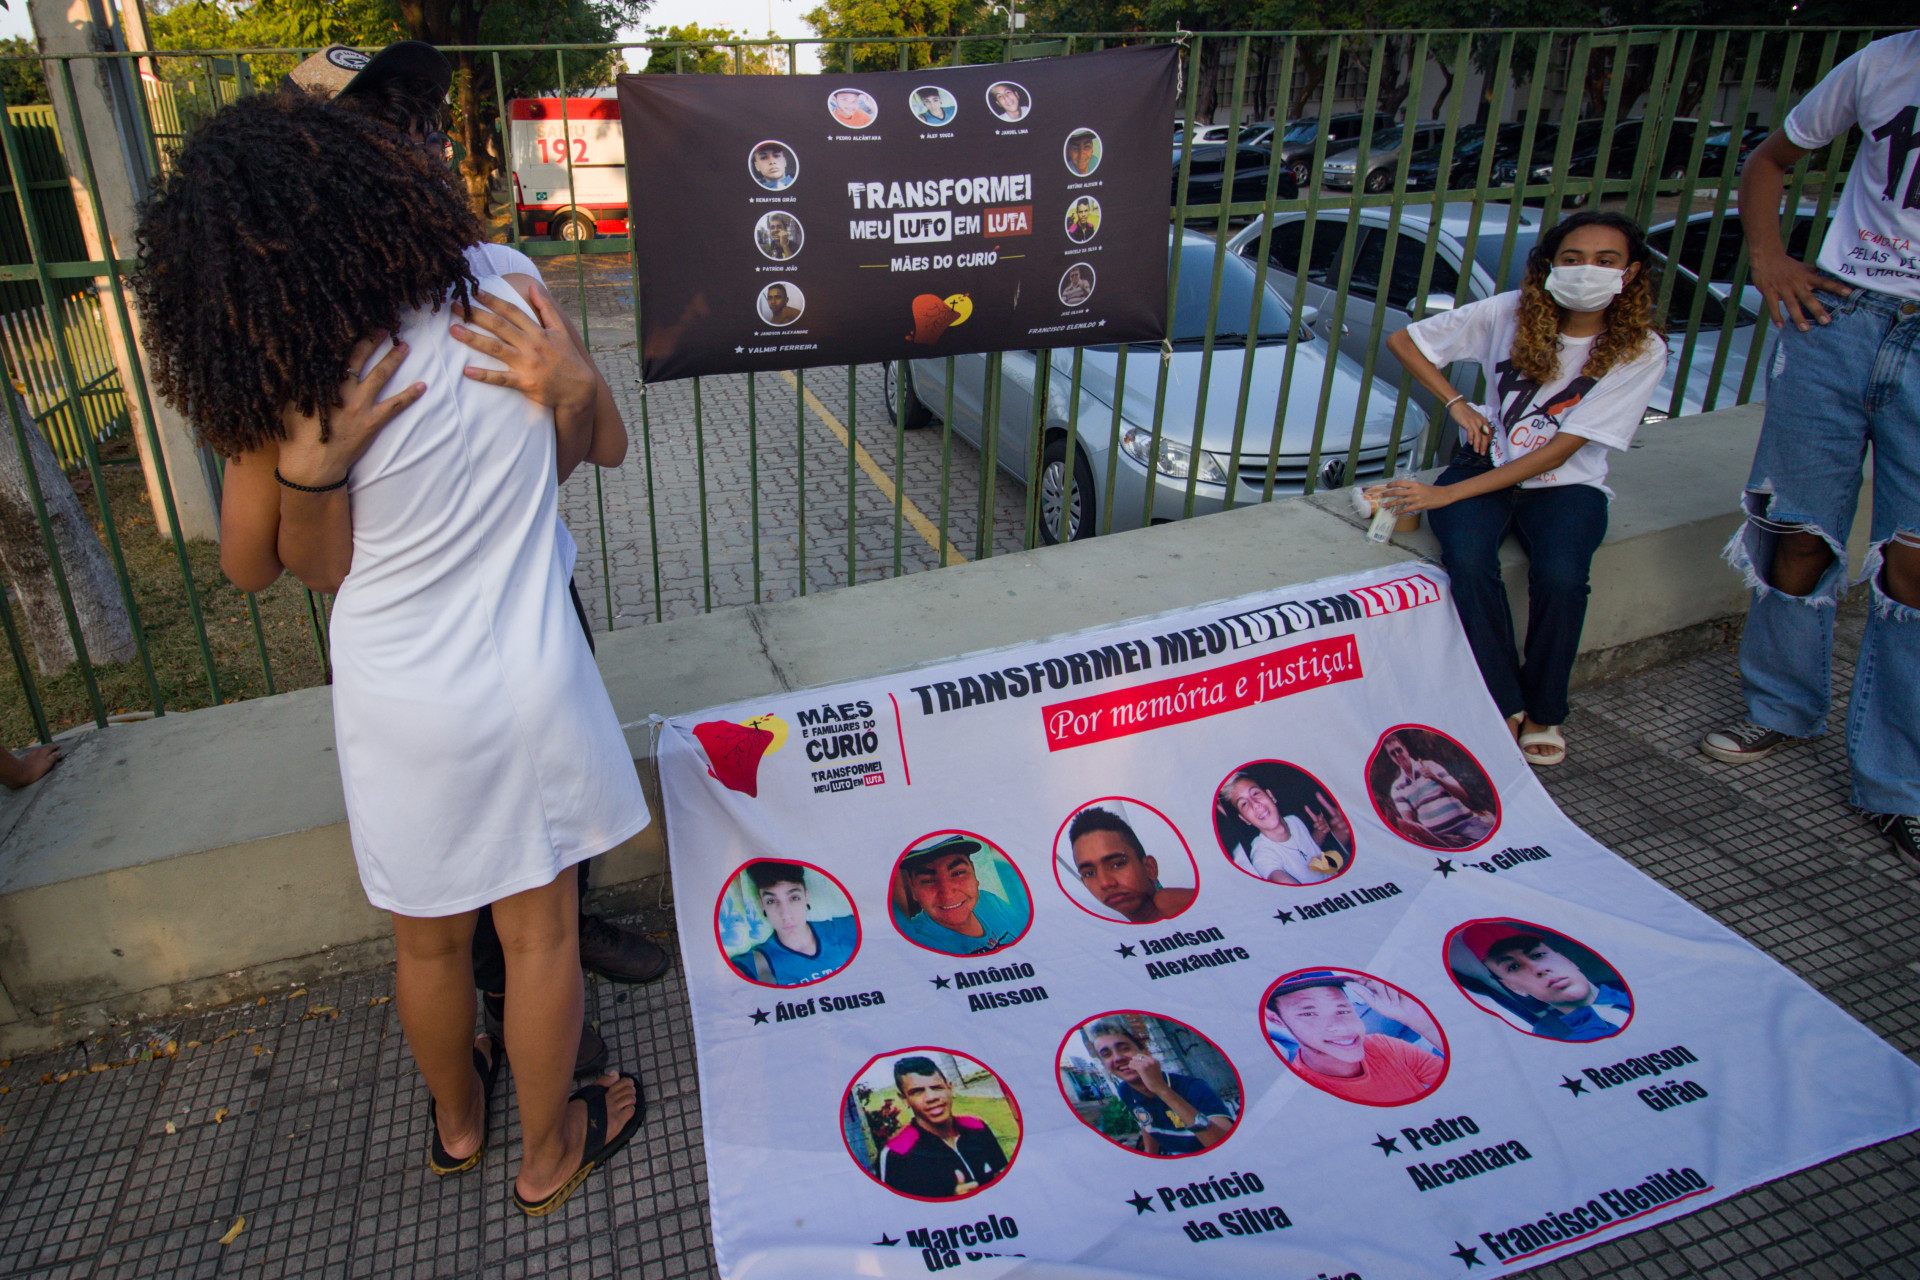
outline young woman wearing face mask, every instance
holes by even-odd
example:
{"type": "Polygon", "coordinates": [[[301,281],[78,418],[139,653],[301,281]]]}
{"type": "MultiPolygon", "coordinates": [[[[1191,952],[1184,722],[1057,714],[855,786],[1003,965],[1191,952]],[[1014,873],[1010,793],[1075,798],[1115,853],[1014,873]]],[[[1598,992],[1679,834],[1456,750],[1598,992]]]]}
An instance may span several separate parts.
{"type": "Polygon", "coordinates": [[[1428,511],[1452,580],[1455,602],[1486,684],[1532,765],[1551,766],[1564,760],[1568,683],[1586,611],[1590,563],[1605,533],[1611,491],[1605,485],[1609,451],[1628,448],[1665,370],[1667,351],[1653,316],[1654,284],[1642,229],[1617,213],[1583,212],[1564,219],[1543,234],[1530,254],[1521,288],[1418,321],[1387,339],[1390,349],[1420,383],[1442,400],[1463,435],[1462,449],[1433,485],[1402,477],[1368,490],[1368,496],[1398,512],[1428,511]],[[1513,530],[1529,555],[1529,616],[1524,654],[1518,649],[1498,561],[1499,546],[1513,530]],[[1478,363],[1485,373],[1489,402],[1475,405],[1450,385],[1441,368],[1461,359],[1478,363]]]}

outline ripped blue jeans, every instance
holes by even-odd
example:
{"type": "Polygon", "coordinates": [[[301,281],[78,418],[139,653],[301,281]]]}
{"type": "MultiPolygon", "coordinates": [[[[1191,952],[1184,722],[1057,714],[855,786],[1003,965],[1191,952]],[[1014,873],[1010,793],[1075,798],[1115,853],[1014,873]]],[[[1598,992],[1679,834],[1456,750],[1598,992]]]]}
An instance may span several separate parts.
{"type": "Polygon", "coordinates": [[[1853,804],[1873,812],[1920,814],[1920,611],[1886,595],[1881,567],[1890,541],[1920,549],[1920,303],[1857,289],[1846,299],[1820,294],[1833,319],[1804,333],[1790,326],[1781,331],[1768,374],[1766,415],[1745,497],[1748,519],[1725,549],[1728,560],[1745,575],[1754,592],[1739,657],[1749,715],[1759,724],[1797,737],[1823,733],[1829,708],[1835,607],[1847,584],[1846,545],[1859,496],[1868,443],[1874,456],[1871,545],[1861,576],[1871,582],[1872,606],[1852,688],[1846,736],[1853,778],[1853,804]],[[1767,584],[1779,535],[1797,530],[1817,534],[1832,548],[1836,559],[1810,593],[1794,597],[1767,584]]]}

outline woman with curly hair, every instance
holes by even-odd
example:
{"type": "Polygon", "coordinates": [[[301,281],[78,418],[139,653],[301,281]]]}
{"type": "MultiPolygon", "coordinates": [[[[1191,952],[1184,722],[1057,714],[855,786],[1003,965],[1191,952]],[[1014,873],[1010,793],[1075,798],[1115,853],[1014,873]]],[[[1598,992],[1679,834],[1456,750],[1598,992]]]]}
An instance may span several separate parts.
{"type": "Polygon", "coordinates": [[[636,1079],[612,1072],[568,1096],[582,1016],[574,866],[643,830],[650,818],[620,727],[571,608],[557,528],[557,470],[589,455],[595,430],[591,415],[561,415],[471,372],[506,367],[455,340],[455,315],[490,299],[504,317],[535,324],[525,283],[475,272],[466,251],[481,231],[445,166],[392,129],[300,92],[242,98],[193,132],[141,217],[138,289],[157,387],[227,459],[221,559],[235,579],[282,564],[313,588],[338,592],[330,623],[336,746],[356,862],[369,901],[392,914],[397,946],[396,1009],[430,1095],[429,1167],[442,1176],[476,1167],[486,1150],[487,1102],[500,1054],[489,1036],[473,1041],[474,998],[468,954],[478,908],[489,903],[507,955],[507,1021],[524,1144],[513,1197],[526,1214],[547,1214],[632,1137],[642,1116],[636,1079]],[[391,379],[406,390],[379,399],[391,379]]]}
{"type": "Polygon", "coordinates": [[[1397,512],[1428,511],[1452,582],[1454,599],[1483,678],[1531,765],[1548,767],[1564,760],[1568,684],[1586,612],[1590,563],[1604,536],[1611,491],[1605,486],[1609,450],[1627,450],[1666,368],[1667,350],[1653,315],[1654,283],[1642,228],[1614,212],[1581,212],[1544,231],[1529,255],[1522,287],[1430,317],[1391,335],[1388,347],[1420,383],[1439,398],[1466,438],[1451,464],[1431,485],[1403,476],[1366,492],[1397,512]],[[1529,616],[1524,657],[1519,653],[1497,555],[1508,530],[1516,532],[1529,557],[1529,616]],[[1458,359],[1478,362],[1487,376],[1492,403],[1474,406],[1451,386],[1440,368],[1458,359]]]}

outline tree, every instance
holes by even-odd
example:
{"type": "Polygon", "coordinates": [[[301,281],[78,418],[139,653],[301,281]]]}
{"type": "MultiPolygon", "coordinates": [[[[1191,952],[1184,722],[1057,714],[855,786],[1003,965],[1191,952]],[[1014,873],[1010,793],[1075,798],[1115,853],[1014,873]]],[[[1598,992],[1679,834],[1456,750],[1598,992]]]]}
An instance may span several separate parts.
{"type": "MultiPolygon", "coordinates": [[[[50,102],[42,69],[38,62],[10,59],[0,62],[0,93],[7,106],[43,104],[50,102]]],[[[20,37],[0,40],[0,54],[17,54],[36,55],[38,51],[30,40],[20,37]]]]}
{"type": "MultiPolygon", "coordinates": [[[[822,38],[839,39],[879,36],[906,37],[943,37],[987,34],[991,29],[989,6],[976,0],[827,0],[803,18],[822,38]]],[[[951,57],[951,44],[912,43],[904,45],[888,43],[847,45],[832,51],[840,69],[846,69],[845,49],[851,47],[854,71],[882,71],[902,68],[901,49],[907,50],[906,68],[917,69],[948,61],[951,57]]]]}
{"type": "MultiPolygon", "coordinates": [[[[786,72],[786,51],[762,46],[742,46],[738,60],[733,48],[713,47],[682,49],[658,48],[652,50],[648,61],[642,69],[642,73],[777,74],[786,72]]],[[[645,29],[649,41],[723,46],[730,42],[757,39],[745,33],[736,33],[725,27],[703,28],[696,24],[645,29]]]]}
{"type": "Polygon", "coordinates": [[[33,420],[24,398],[12,387],[0,381],[0,393],[12,400],[12,414],[0,407],[0,515],[0,565],[18,601],[42,675],[54,675],[75,661],[76,654],[22,461],[12,434],[12,416],[17,415],[25,437],[57,554],[91,663],[100,664],[128,662],[138,653],[114,567],[53,452],[33,420]]]}

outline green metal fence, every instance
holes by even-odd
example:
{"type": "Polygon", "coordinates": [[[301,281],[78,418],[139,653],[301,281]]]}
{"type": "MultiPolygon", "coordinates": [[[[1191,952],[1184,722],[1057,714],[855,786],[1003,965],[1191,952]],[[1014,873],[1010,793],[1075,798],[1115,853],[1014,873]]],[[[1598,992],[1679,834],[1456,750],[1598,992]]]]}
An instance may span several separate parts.
{"type": "MultiPolygon", "coordinates": [[[[1197,146],[1169,152],[1170,226],[1211,237],[1203,256],[1175,253],[1168,271],[1170,317],[1209,266],[1196,386],[1170,376],[1170,352],[1085,350],[951,358],[931,366],[946,391],[927,407],[941,421],[937,485],[909,496],[907,400],[895,395],[888,429],[862,439],[862,370],[691,380],[692,385],[638,390],[635,448],[618,475],[592,470],[594,525],[577,531],[603,585],[604,625],[613,625],[615,561],[644,543],[650,562],[631,570],[647,596],[639,620],[667,617],[667,578],[695,571],[693,551],[663,568],[662,529],[698,546],[693,599],[701,610],[994,555],[1069,533],[1076,498],[1093,505],[1094,533],[1301,493],[1340,480],[1431,464],[1448,445],[1405,376],[1376,385],[1390,311],[1410,319],[1446,303],[1435,283],[1453,276],[1455,302],[1506,286],[1538,230],[1574,203],[1600,202],[1645,222],[1669,223],[1659,299],[1675,344],[1677,371],[1663,408],[1673,414],[1751,400],[1769,331],[1754,313],[1737,217],[1730,217],[1745,125],[1777,128],[1797,98],[1874,33],[1861,30],[1704,29],[1053,34],[1027,39],[873,37],[854,40],[478,48],[502,85],[501,55],[549,52],[568,94],[565,52],[671,48],[679,61],[721,50],[743,71],[750,57],[782,49],[794,68],[802,45],[816,46],[826,70],[872,68],[876,50],[891,49],[898,67],[1071,54],[1123,43],[1180,43],[1185,60],[1182,119],[1199,123],[1203,106],[1230,128],[1218,158],[1218,200],[1192,200],[1197,146]],[[1431,190],[1409,190],[1416,148],[1402,146],[1369,183],[1357,165],[1349,191],[1327,188],[1326,160],[1340,145],[1325,128],[1288,160],[1308,180],[1291,196],[1289,171],[1269,149],[1257,191],[1235,183],[1243,165],[1263,160],[1240,138],[1264,123],[1282,147],[1290,116],[1360,118],[1356,157],[1374,156],[1378,107],[1403,104],[1405,125],[1446,90],[1432,140],[1418,158],[1435,175],[1431,190]],[[716,580],[717,531],[740,514],[712,501],[720,457],[743,454],[752,575],[716,580]],[[1241,316],[1222,309],[1225,269],[1238,256],[1255,276],[1252,298],[1272,293],[1292,315],[1283,340],[1262,341],[1257,310],[1241,316]],[[807,543],[826,500],[845,523],[844,572],[825,573],[807,543]],[[1207,417],[1226,413],[1212,391],[1215,370],[1239,364],[1228,449],[1206,449],[1207,417]],[[956,437],[954,383],[972,376],[982,387],[976,450],[956,437]],[[645,538],[608,535],[610,484],[644,505],[645,538]],[[860,544],[861,495],[891,506],[891,548],[860,544]],[[1030,482],[1005,520],[996,496],[999,473],[1017,460],[1030,482]],[[790,582],[763,571],[763,551],[792,538],[801,562],[790,582]],[[824,425],[846,454],[808,472],[808,432],[824,425]],[[1280,370],[1271,423],[1253,412],[1255,370],[1280,370]],[[1305,453],[1283,452],[1282,418],[1313,408],[1305,453]],[[663,484],[660,460],[691,442],[690,484],[663,484]],[[1386,445],[1363,445],[1368,422],[1392,416],[1386,445]],[[1139,510],[1125,509],[1127,484],[1145,484],[1139,510]],[[1028,401],[1022,422],[1007,422],[1001,407],[1028,401]],[[1076,464],[1094,453],[1106,460],[1090,475],[1076,464]],[[1358,386],[1350,411],[1334,384],[1358,386]]],[[[129,489],[128,430],[150,464],[161,457],[150,392],[137,361],[123,393],[74,303],[92,300],[108,320],[129,327],[125,279],[134,264],[89,260],[58,240],[30,194],[31,182],[6,192],[30,253],[0,270],[0,290],[26,289],[35,311],[20,340],[46,352],[29,394],[39,425],[88,483],[140,649],[107,694],[89,660],[70,601],[65,614],[77,654],[65,712],[52,714],[5,595],[0,614],[19,679],[18,698],[41,738],[76,719],[102,723],[116,710],[164,712],[324,680],[326,602],[287,584],[244,598],[218,577],[210,548],[192,546],[179,533],[172,483],[200,483],[154,465],[150,494],[129,489]],[[93,430],[67,430],[47,418],[49,405],[119,401],[103,422],[136,424],[102,446],[93,430]]],[[[1790,243],[1817,244],[1851,154],[1844,139],[1802,162],[1788,194],[1790,243]]],[[[509,216],[507,236],[536,258],[570,257],[589,343],[638,345],[640,315],[627,333],[595,333],[587,304],[588,263],[624,258],[630,270],[629,239],[531,240],[509,216]]],[[[175,86],[203,83],[207,105],[253,90],[235,54],[216,50],[142,54],[175,86]]],[[[172,94],[143,93],[134,115],[154,171],[191,116],[172,94]]],[[[95,161],[122,138],[75,138],[67,160],[104,242],[95,161]]],[[[54,100],[77,118],[74,62],[129,54],[46,60],[54,100]]],[[[23,173],[26,129],[0,121],[9,172],[23,173]]],[[[29,466],[29,484],[50,555],[44,498],[29,466]]],[[[505,92],[493,103],[509,167],[505,92]]],[[[9,404],[15,447],[31,428],[9,404]]]]}

